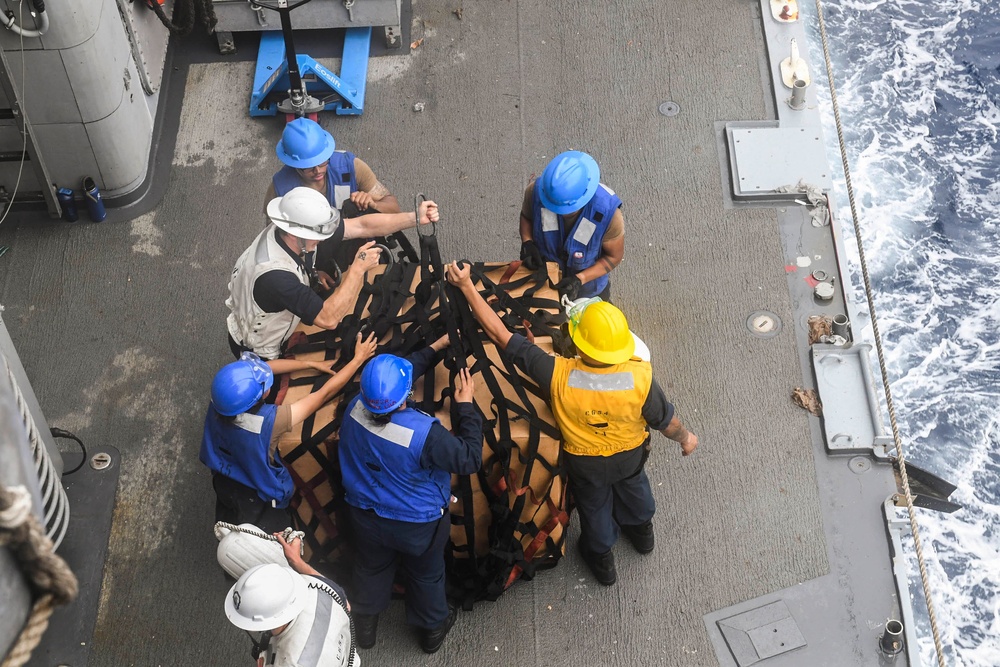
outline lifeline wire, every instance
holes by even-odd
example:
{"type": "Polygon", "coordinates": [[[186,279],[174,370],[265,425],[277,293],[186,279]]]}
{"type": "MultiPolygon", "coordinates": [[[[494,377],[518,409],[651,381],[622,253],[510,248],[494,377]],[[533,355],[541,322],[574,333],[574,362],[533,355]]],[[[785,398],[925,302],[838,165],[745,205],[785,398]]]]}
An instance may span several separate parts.
{"type": "Polygon", "coordinates": [[[816,4],[825,62],[840,151],[859,254],[867,301],[870,313],[873,333],[897,457],[919,569],[921,581],[927,607],[937,660],[939,667],[946,667],[924,559],[902,445],[876,314],[873,293],[862,240],[858,216],[835,87],[821,0],[816,0],[816,4]]]}

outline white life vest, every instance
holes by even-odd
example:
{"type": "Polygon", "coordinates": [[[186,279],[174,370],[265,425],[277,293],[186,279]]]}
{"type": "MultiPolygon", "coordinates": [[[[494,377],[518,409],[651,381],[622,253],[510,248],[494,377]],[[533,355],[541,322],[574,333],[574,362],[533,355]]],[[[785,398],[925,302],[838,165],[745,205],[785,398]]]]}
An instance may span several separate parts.
{"type": "MultiPolygon", "coordinates": [[[[344,667],[351,656],[351,640],[350,621],[347,614],[331,595],[329,585],[311,576],[300,575],[306,580],[308,587],[304,608],[283,631],[272,638],[263,662],[268,667],[344,667]]],[[[361,667],[360,657],[354,652],[354,667],[361,667]]]]}
{"type": "Polygon", "coordinates": [[[231,311],[227,319],[228,331],[235,341],[250,349],[263,359],[275,359],[280,355],[282,346],[299,324],[300,318],[287,310],[274,313],[265,312],[253,299],[253,290],[256,279],[266,272],[278,269],[292,272],[305,287],[310,285],[309,279],[304,270],[275,239],[275,225],[269,224],[236,262],[229,285],[230,295],[225,304],[231,311]]]}

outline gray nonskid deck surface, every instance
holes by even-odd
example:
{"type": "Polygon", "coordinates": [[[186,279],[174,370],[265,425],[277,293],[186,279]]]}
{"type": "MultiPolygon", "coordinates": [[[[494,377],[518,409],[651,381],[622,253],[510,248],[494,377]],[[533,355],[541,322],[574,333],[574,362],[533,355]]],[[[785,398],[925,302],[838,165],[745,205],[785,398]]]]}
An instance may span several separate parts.
{"type": "MultiPolygon", "coordinates": [[[[372,60],[363,118],[322,117],[342,147],[364,158],[407,208],[420,190],[442,205],[441,245],[445,259],[509,260],[518,257],[517,220],[523,186],[554,154],[569,147],[590,151],[602,166],[603,180],[625,200],[628,254],[613,278],[614,299],[652,349],[657,377],[703,444],[694,457],[682,459],[676,444],[656,435],[648,469],[658,500],[656,552],[639,558],[624,541],[616,548],[620,582],[610,589],[597,586],[575,552],[575,520],[562,564],[461,616],[440,654],[425,657],[403,626],[400,602],[381,620],[378,647],[361,655],[365,665],[717,664],[701,619],[706,613],[822,575],[828,571],[806,416],[787,400],[802,375],[790,326],[775,339],[753,339],[743,325],[750,312],[766,308],[791,321],[782,253],[773,211],[723,209],[713,122],[764,119],[767,107],[759,70],[759,21],[750,2],[701,3],[698,12],[671,2],[467,3],[459,21],[448,3],[419,3],[412,34],[425,40],[411,55],[372,60]],[[678,117],[661,117],[656,106],[669,98],[682,106],[678,117]]],[[[260,229],[263,192],[277,163],[272,150],[282,128],[278,120],[250,120],[245,110],[253,71],[250,63],[223,63],[191,67],[167,194],[156,211],[120,224],[61,226],[9,220],[0,231],[0,242],[13,248],[0,262],[0,297],[11,332],[50,423],[122,450],[123,469],[91,665],[246,664],[248,644],[221,613],[227,584],[214,562],[210,476],[196,459],[211,376],[229,357],[224,327],[226,282],[234,260],[260,229]]]]}

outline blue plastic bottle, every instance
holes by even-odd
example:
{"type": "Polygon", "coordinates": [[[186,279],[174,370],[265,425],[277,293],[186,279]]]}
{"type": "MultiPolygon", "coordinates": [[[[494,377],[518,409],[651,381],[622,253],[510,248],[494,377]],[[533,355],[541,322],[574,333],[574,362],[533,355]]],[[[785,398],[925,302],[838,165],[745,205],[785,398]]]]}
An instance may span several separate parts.
{"type": "Polygon", "coordinates": [[[56,192],[59,203],[62,210],[62,216],[65,221],[70,222],[76,222],[78,219],[78,211],[73,190],[69,188],[58,188],[56,192]]]}
{"type": "Polygon", "coordinates": [[[82,185],[89,215],[94,222],[100,222],[104,220],[107,215],[104,203],[101,197],[100,191],[92,177],[85,177],[82,185]]]}

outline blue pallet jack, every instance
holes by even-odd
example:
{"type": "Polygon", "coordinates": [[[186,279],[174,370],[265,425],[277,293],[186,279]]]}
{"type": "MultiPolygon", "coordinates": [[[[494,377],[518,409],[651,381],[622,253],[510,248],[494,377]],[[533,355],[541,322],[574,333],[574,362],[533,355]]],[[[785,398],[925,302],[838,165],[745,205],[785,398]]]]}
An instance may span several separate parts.
{"type": "Polygon", "coordinates": [[[308,55],[297,55],[294,47],[290,12],[311,0],[290,3],[286,0],[256,0],[255,5],[278,12],[281,20],[281,31],[266,31],[261,34],[260,43],[249,110],[250,116],[273,116],[280,112],[286,114],[289,120],[299,117],[308,117],[315,120],[319,111],[331,110],[340,115],[361,115],[363,111],[372,27],[346,29],[340,75],[337,75],[308,55]]]}

